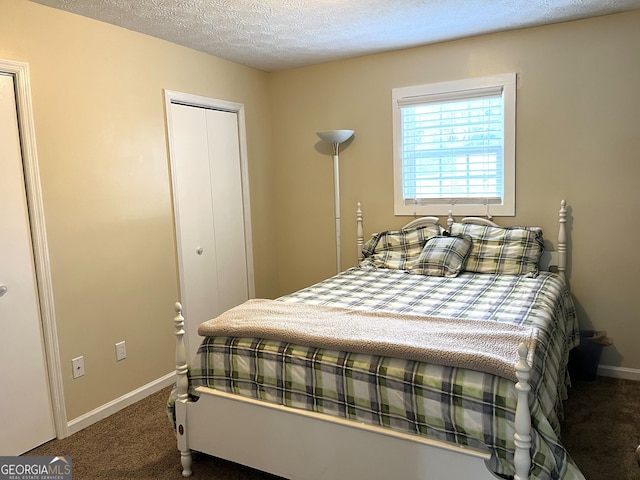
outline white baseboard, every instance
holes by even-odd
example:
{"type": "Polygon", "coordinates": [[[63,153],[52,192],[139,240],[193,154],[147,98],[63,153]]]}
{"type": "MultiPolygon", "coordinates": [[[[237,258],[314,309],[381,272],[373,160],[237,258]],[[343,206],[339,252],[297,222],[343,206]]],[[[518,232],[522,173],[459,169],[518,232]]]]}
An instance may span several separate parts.
{"type": "Polygon", "coordinates": [[[624,367],[620,367],[605,365],[599,365],[597,372],[598,375],[608,377],[626,379],[636,381],[640,381],[640,369],[636,369],[624,367]]]}
{"type": "Polygon", "coordinates": [[[135,403],[158,391],[175,383],[175,371],[172,372],[116,399],[68,422],[68,435],[75,433],[117,412],[122,409],[135,403]]]}

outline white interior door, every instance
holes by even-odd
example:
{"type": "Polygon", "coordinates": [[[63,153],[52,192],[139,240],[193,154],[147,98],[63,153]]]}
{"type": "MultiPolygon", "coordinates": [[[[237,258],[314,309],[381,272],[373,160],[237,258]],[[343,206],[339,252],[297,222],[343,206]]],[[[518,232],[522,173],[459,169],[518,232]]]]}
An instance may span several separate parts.
{"type": "Polygon", "coordinates": [[[0,455],[15,455],[23,453],[54,438],[55,434],[46,368],[28,213],[17,118],[13,77],[0,73],[0,206],[2,213],[2,226],[0,233],[0,382],[3,386],[0,398],[0,408],[2,423],[0,430],[0,455]]]}
{"type": "Polygon", "coordinates": [[[238,113],[198,106],[170,103],[170,136],[173,189],[180,274],[180,288],[184,314],[188,354],[193,357],[202,339],[197,334],[197,325],[247,300],[251,293],[244,203],[239,134],[238,113]]]}

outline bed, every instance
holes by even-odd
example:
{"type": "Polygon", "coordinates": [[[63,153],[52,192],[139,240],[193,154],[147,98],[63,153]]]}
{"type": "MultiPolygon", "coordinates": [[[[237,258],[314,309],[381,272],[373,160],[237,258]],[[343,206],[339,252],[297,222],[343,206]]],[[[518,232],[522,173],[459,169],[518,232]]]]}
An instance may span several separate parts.
{"type": "Polygon", "coordinates": [[[486,218],[467,218],[457,221],[450,214],[443,227],[437,217],[419,217],[401,229],[376,233],[365,241],[361,207],[357,212],[359,265],[309,287],[274,300],[253,299],[199,326],[204,339],[195,358],[187,362],[181,304],[176,304],[176,386],[169,402],[185,477],[192,475],[192,451],[206,453],[290,479],[493,479],[497,478],[576,479],[584,478],[560,442],[560,419],[569,381],[567,367],[569,351],[580,342],[575,310],[565,278],[567,260],[566,205],[562,200],[556,252],[546,252],[541,230],[534,227],[501,227],[486,218]]]}

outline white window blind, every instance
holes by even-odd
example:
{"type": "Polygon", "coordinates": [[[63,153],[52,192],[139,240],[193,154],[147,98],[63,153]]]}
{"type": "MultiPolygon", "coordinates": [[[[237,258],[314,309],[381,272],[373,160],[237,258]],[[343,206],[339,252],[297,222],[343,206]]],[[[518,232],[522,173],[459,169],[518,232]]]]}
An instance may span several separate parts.
{"type": "Polygon", "coordinates": [[[396,177],[396,214],[400,203],[404,213],[443,213],[432,208],[427,212],[418,212],[417,206],[462,206],[458,213],[478,214],[492,206],[499,208],[505,205],[505,195],[511,192],[512,186],[513,162],[511,151],[513,129],[508,123],[515,120],[515,115],[510,119],[509,98],[505,98],[505,85],[500,82],[489,85],[466,84],[458,82],[400,89],[400,95],[394,90],[394,109],[398,110],[394,123],[394,157],[396,177]],[[465,211],[465,205],[475,209],[465,211]]]}

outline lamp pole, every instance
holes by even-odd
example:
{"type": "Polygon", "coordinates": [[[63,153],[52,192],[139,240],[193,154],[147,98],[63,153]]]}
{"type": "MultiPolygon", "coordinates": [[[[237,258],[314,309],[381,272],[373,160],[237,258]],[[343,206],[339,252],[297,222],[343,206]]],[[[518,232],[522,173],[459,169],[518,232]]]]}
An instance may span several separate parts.
{"type": "Polygon", "coordinates": [[[340,219],[339,163],[339,145],[353,136],[354,130],[329,130],[317,132],[318,137],[332,145],[333,149],[334,179],[334,196],[335,218],[336,250],[336,267],[338,273],[342,271],[341,260],[341,242],[340,219]]]}

